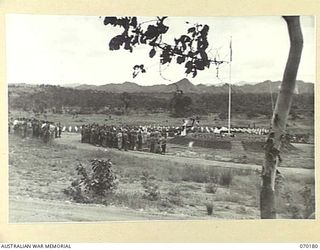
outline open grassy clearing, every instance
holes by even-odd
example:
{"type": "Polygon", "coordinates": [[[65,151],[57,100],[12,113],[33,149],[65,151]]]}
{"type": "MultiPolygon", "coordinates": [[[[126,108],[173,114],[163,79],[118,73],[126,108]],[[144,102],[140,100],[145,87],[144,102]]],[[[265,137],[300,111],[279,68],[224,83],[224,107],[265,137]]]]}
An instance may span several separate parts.
{"type": "MultiPolygon", "coordinates": [[[[263,142],[261,136],[259,141],[249,141],[248,135],[245,139],[240,137],[232,138],[234,141],[227,141],[227,139],[223,139],[211,140],[209,145],[206,144],[207,147],[201,146],[205,142],[193,143],[193,147],[189,147],[190,142],[196,142],[196,140],[189,138],[174,138],[173,140],[169,140],[169,154],[179,155],[186,157],[196,157],[211,160],[249,164],[263,165],[264,155],[262,146],[263,142]],[[236,141],[243,146],[240,150],[239,147],[233,148],[233,144],[236,141]]],[[[281,167],[290,168],[299,168],[314,169],[314,144],[291,144],[292,149],[283,151],[281,155],[282,159],[281,167]]]]}
{"type": "MultiPolygon", "coordinates": [[[[259,173],[250,169],[242,169],[238,167],[226,169],[226,168],[198,158],[193,159],[174,155],[164,157],[156,154],[132,152],[121,152],[117,150],[100,148],[85,144],[79,142],[79,134],[65,134],[62,138],[57,140],[50,145],[45,145],[40,141],[29,139],[23,140],[12,135],[9,136],[9,148],[10,198],[22,197],[33,199],[60,201],[72,201],[70,197],[64,194],[63,190],[68,187],[73,180],[77,178],[75,169],[79,162],[85,165],[89,165],[89,160],[94,158],[111,159],[114,164],[113,168],[119,179],[119,186],[115,193],[100,202],[108,207],[115,207],[121,209],[127,209],[149,215],[146,219],[186,218],[203,219],[255,219],[259,218],[259,190],[260,180],[259,173]],[[153,176],[160,193],[159,199],[152,201],[145,197],[145,191],[141,183],[141,178],[143,171],[153,176]],[[206,206],[213,206],[212,215],[208,216],[206,206]]],[[[306,171],[297,176],[294,171],[290,172],[286,171],[281,193],[279,193],[279,205],[280,217],[287,218],[302,216],[305,210],[305,201],[303,196],[298,192],[307,186],[314,190],[314,176],[313,171],[306,171]]],[[[10,217],[14,221],[19,220],[20,211],[12,210],[10,217]]],[[[94,221],[100,218],[88,216],[94,221]]],[[[104,215],[100,220],[109,220],[104,215]]],[[[13,208],[15,203],[11,203],[13,208]]]]}

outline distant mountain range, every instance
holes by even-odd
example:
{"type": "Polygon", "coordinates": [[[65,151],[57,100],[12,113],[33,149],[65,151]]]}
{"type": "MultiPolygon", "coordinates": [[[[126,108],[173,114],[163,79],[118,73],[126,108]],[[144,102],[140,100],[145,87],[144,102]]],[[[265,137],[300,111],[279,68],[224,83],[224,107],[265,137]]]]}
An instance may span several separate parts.
{"type": "MultiPolygon", "coordinates": [[[[103,91],[113,93],[120,93],[124,92],[133,93],[171,93],[177,90],[177,89],[181,90],[185,93],[208,93],[212,94],[221,93],[228,93],[228,86],[227,84],[216,86],[218,85],[209,85],[201,84],[195,85],[187,79],[185,78],[177,82],[167,85],[163,85],[142,86],[132,82],[126,82],[118,84],[113,83],[102,85],[92,85],[84,84],[76,86],[74,83],[72,87],[79,89],[90,89],[99,91],[103,91]]],[[[270,93],[270,89],[273,93],[277,93],[279,91],[280,81],[275,81],[275,82],[267,80],[256,84],[241,82],[241,85],[232,85],[232,93],[270,93]]],[[[314,93],[314,85],[315,84],[298,80],[297,84],[296,93],[314,93]]],[[[70,87],[70,85],[65,85],[65,87],[70,87]]]]}
{"type": "MultiPolygon", "coordinates": [[[[113,83],[102,85],[80,84],[74,83],[61,85],[61,87],[78,89],[79,90],[91,90],[102,91],[112,93],[121,93],[125,92],[132,93],[170,93],[174,92],[178,89],[183,91],[185,93],[196,93],[201,94],[205,93],[212,94],[228,93],[228,89],[229,89],[227,84],[221,85],[217,85],[201,84],[195,85],[187,79],[185,78],[177,82],[167,85],[162,84],[147,86],[142,86],[132,82],[127,81],[123,83],[113,83]]],[[[269,80],[258,83],[250,83],[242,82],[232,85],[232,93],[270,93],[271,90],[273,94],[274,93],[278,93],[281,82],[279,81],[272,81],[269,80]]],[[[299,80],[297,82],[296,93],[307,93],[314,94],[314,83],[306,82],[299,80]]],[[[21,83],[10,83],[9,86],[19,86],[25,88],[34,88],[40,85],[21,83]]]]}

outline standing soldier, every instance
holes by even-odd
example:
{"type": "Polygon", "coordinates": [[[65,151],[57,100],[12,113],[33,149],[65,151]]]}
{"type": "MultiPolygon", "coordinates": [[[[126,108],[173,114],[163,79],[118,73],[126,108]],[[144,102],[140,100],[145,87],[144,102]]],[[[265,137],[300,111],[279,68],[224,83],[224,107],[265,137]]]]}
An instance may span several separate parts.
{"type": "Polygon", "coordinates": [[[162,135],[164,136],[161,136],[161,154],[165,154],[166,152],[166,135],[162,135]]]}
{"type": "Polygon", "coordinates": [[[24,138],[27,136],[27,123],[28,122],[24,121],[21,127],[21,137],[24,138]]]}
{"type": "Polygon", "coordinates": [[[8,132],[11,133],[11,129],[13,125],[13,118],[11,117],[8,124],[8,132]]]}
{"type": "Polygon", "coordinates": [[[126,152],[128,149],[129,139],[128,134],[126,130],[124,130],[122,137],[123,135],[123,147],[126,152]]]}
{"type": "Polygon", "coordinates": [[[85,125],[82,125],[81,128],[81,143],[85,143],[86,142],[85,139],[85,125]]]}
{"type": "Polygon", "coordinates": [[[138,136],[137,140],[138,138],[137,142],[138,140],[138,150],[141,151],[142,149],[142,134],[141,130],[139,130],[138,134],[137,138],[138,136]]]}
{"type": "Polygon", "coordinates": [[[122,144],[123,140],[122,137],[122,133],[120,129],[119,132],[118,132],[116,137],[117,139],[117,144],[118,150],[121,150],[122,148],[122,144]]]}
{"type": "Polygon", "coordinates": [[[61,133],[62,129],[60,121],[58,124],[58,137],[61,138],[61,133]]]}
{"type": "Polygon", "coordinates": [[[136,150],[137,135],[135,130],[132,129],[131,132],[131,140],[130,145],[131,143],[131,148],[132,150],[136,150]]]}
{"type": "Polygon", "coordinates": [[[57,124],[55,124],[54,129],[54,138],[58,138],[58,128],[57,124]]]}
{"type": "Polygon", "coordinates": [[[109,130],[112,128],[108,128],[107,135],[107,147],[111,147],[110,148],[114,146],[111,144],[113,144],[112,137],[112,132],[109,130]]]}
{"type": "Polygon", "coordinates": [[[154,153],[155,149],[155,135],[153,131],[151,131],[150,136],[150,152],[153,153],[154,153]]]}
{"type": "Polygon", "coordinates": [[[32,128],[33,132],[32,133],[33,137],[37,138],[38,136],[37,137],[38,133],[37,134],[38,130],[37,132],[39,126],[38,122],[39,124],[38,120],[34,119],[33,118],[32,124],[32,128]]]}
{"type": "Polygon", "coordinates": [[[90,129],[90,137],[89,142],[90,144],[94,144],[94,137],[95,131],[94,124],[93,124],[89,127],[90,129]]]}
{"type": "Polygon", "coordinates": [[[50,124],[48,123],[47,122],[43,128],[42,127],[43,133],[43,141],[46,143],[48,143],[50,139],[50,124]]]}
{"type": "Polygon", "coordinates": [[[99,146],[100,144],[100,129],[99,125],[96,125],[95,133],[94,138],[94,145],[99,146]]]}
{"type": "Polygon", "coordinates": [[[161,153],[161,145],[160,138],[158,132],[158,130],[155,134],[154,140],[155,140],[154,152],[157,153],[161,153]]]}
{"type": "Polygon", "coordinates": [[[90,143],[90,132],[91,132],[90,128],[90,124],[88,125],[84,125],[83,130],[82,128],[83,132],[83,142],[86,143],[90,143]]]}
{"type": "Polygon", "coordinates": [[[26,125],[27,128],[26,135],[28,138],[32,137],[33,132],[32,121],[31,119],[28,119],[26,125]]]}
{"type": "Polygon", "coordinates": [[[132,133],[132,129],[131,131],[129,130],[127,131],[128,139],[128,147],[131,151],[132,149],[132,135],[133,137],[132,133]]]}
{"type": "Polygon", "coordinates": [[[105,132],[105,127],[101,127],[99,133],[99,145],[105,147],[106,147],[106,134],[105,136],[106,130],[105,132]]]}
{"type": "MultiPolygon", "coordinates": [[[[118,148],[118,141],[116,129],[117,128],[113,127],[112,134],[112,147],[114,148],[118,148]]],[[[122,139],[121,137],[121,141],[122,143],[122,139]]]]}

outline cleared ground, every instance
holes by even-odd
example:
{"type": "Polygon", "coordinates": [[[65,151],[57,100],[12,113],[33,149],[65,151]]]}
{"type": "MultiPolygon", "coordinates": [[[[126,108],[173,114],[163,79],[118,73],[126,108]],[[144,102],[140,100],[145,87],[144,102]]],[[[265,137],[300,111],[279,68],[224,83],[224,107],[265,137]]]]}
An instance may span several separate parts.
{"type": "MultiPolygon", "coordinates": [[[[212,152],[222,158],[213,159],[208,156],[209,151],[198,148],[191,148],[168,144],[168,155],[161,155],[134,151],[125,152],[112,149],[101,148],[86,144],[80,144],[80,134],[64,133],[62,138],[56,140],[47,146],[40,141],[32,139],[23,139],[9,135],[9,160],[10,222],[18,222],[81,221],[133,220],[150,219],[259,219],[259,188],[260,182],[259,171],[262,165],[251,163],[235,163],[231,153],[223,150],[212,152]],[[88,204],[78,204],[62,192],[77,177],[75,168],[79,163],[88,164],[91,158],[111,159],[114,164],[114,170],[119,179],[119,186],[116,192],[104,205],[88,204]],[[140,179],[143,171],[147,171],[150,175],[154,176],[160,192],[160,199],[156,201],[147,200],[143,196],[144,191],[140,179]],[[215,185],[214,193],[210,188],[212,182],[208,176],[213,178],[224,174],[230,178],[230,182],[215,185]],[[209,216],[206,209],[206,204],[211,204],[214,212],[209,216]]],[[[280,218],[292,218],[293,214],[292,209],[294,205],[302,216],[305,209],[305,198],[298,192],[307,186],[314,190],[314,169],[301,169],[299,164],[291,165],[287,168],[282,168],[281,172],[285,178],[281,187],[282,192],[278,194],[278,209],[280,218]]],[[[306,154],[313,155],[313,149],[311,145],[299,145],[299,150],[295,154],[297,158],[305,159],[306,154]]],[[[304,161],[312,166],[312,157],[304,161]]],[[[250,152],[243,151],[249,155],[250,152]]]]}

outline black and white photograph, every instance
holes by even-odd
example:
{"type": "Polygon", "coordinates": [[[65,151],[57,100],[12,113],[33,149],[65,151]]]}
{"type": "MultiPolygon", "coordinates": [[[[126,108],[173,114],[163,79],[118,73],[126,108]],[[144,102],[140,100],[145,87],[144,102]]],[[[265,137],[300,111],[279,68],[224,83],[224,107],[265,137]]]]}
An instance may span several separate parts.
{"type": "Polygon", "coordinates": [[[9,223],[86,222],[172,220],[257,220],[266,219],[315,220],[315,189],[314,86],[316,79],[316,44],[314,16],[184,16],[97,16],[26,14],[10,14],[5,16],[6,72],[8,103],[8,127],[9,223]]]}

